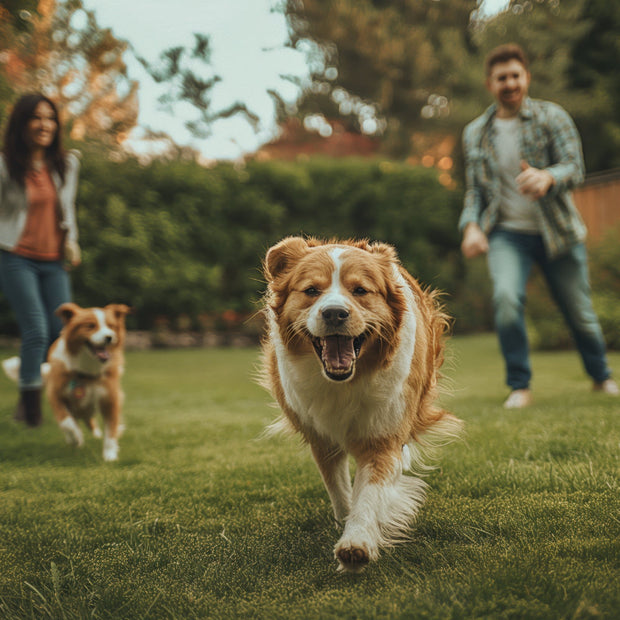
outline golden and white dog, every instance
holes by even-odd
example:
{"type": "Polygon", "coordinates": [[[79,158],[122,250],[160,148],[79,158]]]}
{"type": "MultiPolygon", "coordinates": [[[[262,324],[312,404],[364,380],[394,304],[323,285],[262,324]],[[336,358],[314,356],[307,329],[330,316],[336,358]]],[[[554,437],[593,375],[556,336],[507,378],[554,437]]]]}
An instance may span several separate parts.
{"type": "MultiPolygon", "coordinates": [[[[50,347],[47,363],[43,364],[41,369],[47,395],[56,419],[68,442],[80,446],[84,445],[84,436],[77,422],[81,419],[99,439],[102,435],[94,416],[98,410],[101,414],[104,422],[103,445],[103,458],[107,461],[117,461],[119,451],[118,438],[122,429],[121,418],[124,395],[121,388],[120,380],[124,366],[125,316],[131,309],[123,304],[110,304],[102,308],[82,308],[74,303],[65,303],[57,309],[56,314],[62,319],[64,326],[59,337],[50,347]]],[[[4,369],[8,376],[17,380],[19,373],[19,358],[11,358],[3,362],[4,369]]]]}
{"type": "Polygon", "coordinates": [[[334,549],[341,569],[356,572],[378,557],[380,549],[405,538],[405,533],[424,500],[425,483],[417,477],[403,475],[421,455],[421,448],[428,444],[423,435],[450,438],[458,434],[460,421],[436,405],[438,373],[443,360],[443,337],[449,321],[439,307],[434,293],[423,290],[416,280],[400,265],[394,248],[386,244],[348,241],[327,242],[290,236],[268,250],[263,268],[268,285],[265,302],[269,332],[264,340],[263,382],[279,403],[284,415],[273,428],[292,427],[310,446],[332,503],[336,520],[345,527],[334,549]],[[353,455],[358,467],[352,486],[347,455],[353,455]]]}
{"type": "Polygon", "coordinates": [[[81,446],[85,441],[76,420],[83,420],[95,436],[100,437],[101,433],[94,419],[95,412],[100,411],[104,422],[103,445],[103,458],[107,461],[117,461],[119,451],[118,438],[122,429],[121,419],[124,396],[120,382],[124,367],[125,318],[130,308],[123,304],[110,304],[102,308],[83,308],[73,303],[65,303],[57,311],[64,324],[60,336],[51,347],[48,355],[49,371],[46,378],[46,392],[56,419],[68,442],[81,446]]]}

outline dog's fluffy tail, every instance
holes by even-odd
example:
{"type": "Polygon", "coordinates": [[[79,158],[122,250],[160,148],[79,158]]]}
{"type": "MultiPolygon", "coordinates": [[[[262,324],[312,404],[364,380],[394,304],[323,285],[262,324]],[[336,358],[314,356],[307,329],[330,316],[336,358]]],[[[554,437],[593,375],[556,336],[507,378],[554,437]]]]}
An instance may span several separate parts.
{"type": "MultiPolygon", "coordinates": [[[[13,356],[2,361],[1,364],[5,373],[8,378],[18,384],[21,364],[21,360],[19,356],[13,356]]],[[[41,374],[44,380],[46,379],[50,369],[49,363],[46,362],[41,365],[41,374]]]]}
{"type": "Polygon", "coordinates": [[[453,441],[461,440],[464,429],[464,422],[450,414],[447,414],[415,440],[403,445],[402,462],[404,471],[408,471],[416,475],[424,475],[435,468],[439,450],[453,441]]]}
{"type": "Polygon", "coordinates": [[[1,364],[4,371],[7,377],[11,380],[17,383],[19,379],[19,374],[21,363],[21,359],[17,356],[13,356],[2,361],[1,364]]]}

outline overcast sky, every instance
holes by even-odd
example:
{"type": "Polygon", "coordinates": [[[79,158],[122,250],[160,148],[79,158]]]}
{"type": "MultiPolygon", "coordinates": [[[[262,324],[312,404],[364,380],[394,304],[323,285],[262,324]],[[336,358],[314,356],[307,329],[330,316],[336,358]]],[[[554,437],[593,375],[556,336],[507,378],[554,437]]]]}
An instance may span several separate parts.
{"type": "MultiPolygon", "coordinates": [[[[95,13],[99,27],[110,27],[116,37],[128,41],[134,50],[125,54],[130,79],[139,80],[140,116],[131,142],[138,151],[143,128],[164,131],[173,137],[177,144],[192,146],[208,159],[234,159],[254,150],[276,135],[274,102],[266,90],[276,90],[284,100],[293,103],[299,95],[299,89],[281,76],[288,74],[303,80],[308,80],[307,56],[304,51],[285,47],[288,40],[288,27],[283,14],[278,11],[279,0],[83,0],[84,6],[95,13]],[[206,79],[215,73],[223,79],[209,91],[214,109],[226,108],[237,100],[243,101],[261,120],[257,133],[243,118],[232,118],[216,122],[212,127],[212,136],[198,140],[185,128],[184,122],[198,118],[198,112],[188,104],[176,104],[171,112],[158,103],[158,98],[170,88],[169,84],[157,85],[134,56],[140,56],[155,63],[163,50],[177,46],[192,46],[195,32],[208,35],[212,47],[211,66],[202,65],[206,79]]],[[[507,5],[508,0],[486,0],[486,11],[495,12],[507,5]]]]}

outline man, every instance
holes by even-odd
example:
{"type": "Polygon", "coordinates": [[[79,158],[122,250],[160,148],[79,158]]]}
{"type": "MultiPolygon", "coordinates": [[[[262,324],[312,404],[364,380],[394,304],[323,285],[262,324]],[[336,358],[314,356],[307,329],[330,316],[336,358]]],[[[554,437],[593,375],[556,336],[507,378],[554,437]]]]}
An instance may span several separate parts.
{"type": "Polygon", "coordinates": [[[461,248],[466,259],[488,252],[488,262],[493,288],[495,323],[506,366],[506,382],[512,391],[503,405],[507,408],[522,408],[531,403],[529,350],[524,315],[526,284],[534,262],[540,266],[553,296],[564,316],[571,331],[587,372],[593,379],[593,389],[615,396],[620,394],[607,363],[603,334],[591,303],[585,243],[586,229],[572,200],[570,190],[584,179],[584,167],[580,140],[576,127],[567,112],[554,103],[528,98],[530,79],[527,57],[519,46],[507,43],[491,51],[486,60],[486,85],[496,102],[465,128],[463,136],[466,176],[466,195],[458,228],[464,233],[461,248]]]}

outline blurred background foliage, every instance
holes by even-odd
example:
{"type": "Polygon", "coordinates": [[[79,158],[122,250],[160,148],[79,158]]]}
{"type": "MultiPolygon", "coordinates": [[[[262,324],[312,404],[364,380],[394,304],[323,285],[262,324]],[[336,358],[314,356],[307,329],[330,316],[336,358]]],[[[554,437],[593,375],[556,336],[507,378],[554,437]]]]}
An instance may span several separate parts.
{"type": "Polygon", "coordinates": [[[620,166],[620,73],[616,70],[620,62],[620,3],[603,0],[511,0],[508,10],[490,18],[484,18],[475,0],[287,0],[287,7],[296,42],[311,38],[324,53],[315,73],[313,86],[298,104],[297,115],[321,113],[330,118],[342,116],[350,128],[362,131],[369,114],[374,112],[377,125],[383,129],[381,151],[390,157],[420,159],[427,144],[420,135],[458,136],[464,125],[480,113],[484,102],[492,102],[484,86],[483,60],[487,52],[498,44],[513,40],[522,45],[530,57],[532,78],[530,90],[533,96],[561,102],[573,116],[582,131],[587,168],[591,172],[620,166]],[[357,101],[369,102],[374,111],[356,105],[357,101]]]}
{"type": "MultiPolygon", "coordinates": [[[[312,47],[312,82],[293,107],[274,94],[282,127],[300,127],[302,132],[275,159],[269,145],[244,161],[203,168],[192,151],[170,142],[168,153],[147,163],[136,161],[122,147],[138,118],[138,84],[129,79],[122,55],[129,45],[98,25],[93,13],[85,10],[80,0],[0,0],[0,123],[4,123],[13,102],[25,91],[41,90],[60,103],[69,144],[83,152],[78,208],[84,262],[72,275],[76,301],[89,306],[124,301],[137,309],[129,322],[132,328],[151,329],[164,322],[206,330],[226,324],[245,329],[243,321],[256,312],[263,288],[260,262],[270,244],[289,234],[370,238],[395,244],[405,266],[425,284],[442,289],[457,333],[492,329],[489,286],[484,261],[463,262],[456,225],[462,202],[460,144],[461,129],[492,101],[484,86],[483,59],[488,50],[503,41],[517,41],[531,55],[532,95],[560,102],[573,115],[582,135],[588,173],[620,167],[620,3],[603,0],[512,0],[507,10],[490,18],[481,13],[478,0],[284,0],[281,5],[290,25],[291,45],[312,47]],[[307,157],[308,134],[329,143],[337,132],[370,140],[370,157],[307,157]]],[[[176,83],[170,91],[201,111],[200,135],[217,116],[249,115],[243,102],[216,112],[210,109],[209,91],[220,77],[205,82],[178,63],[185,53],[198,62],[210,63],[209,35],[199,32],[186,48],[163,50],[158,67],[145,66],[158,81],[176,83]]],[[[594,296],[610,345],[620,346],[618,229],[591,249],[594,296]]],[[[533,282],[531,301],[531,338],[539,346],[567,346],[563,321],[548,312],[549,304],[540,282],[533,282]]],[[[5,300],[0,296],[0,333],[17,332],[5,300]]]]}

